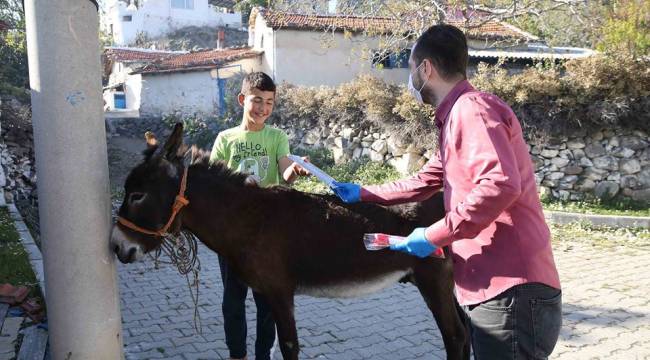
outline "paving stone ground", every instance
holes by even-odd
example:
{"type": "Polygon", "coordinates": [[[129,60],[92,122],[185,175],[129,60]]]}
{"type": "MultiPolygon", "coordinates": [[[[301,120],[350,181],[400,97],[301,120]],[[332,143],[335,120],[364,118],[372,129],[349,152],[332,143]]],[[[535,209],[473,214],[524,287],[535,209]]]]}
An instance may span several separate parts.
{"type": "MultiPolygon", "coordinates": [[[[650,249],[623,247],[596,247],[582,243],[566,243],[555,244],[555,253],[564,289],[564,326],[552,359],[650,359],[650,249]]],[[[400,284],[366,298],[347,300],[318,299],[300,296],[296,298],[296,316],[301,345],[301,359],[333,359],[342,360],[365,359],[444,359],[445,355],[440,335],[430,314],[414,286],[400,284]]],[[[119,266],[126,359],[227,359],[220,304],[222,289],[216,256],[204,247],[199,251],[202,265],[199,309],[203,326],[202,334],[196,333],[193,323],[193,307],[185,279],[167,264],[155,270],[151,261],[119,266]]],[[[253,354],[254,334],[254,304],[250,295],[247,304],[249,323],[249,354],[253,354]]],[[[278,348],[273,359],[282,359],[278,348]]]]}

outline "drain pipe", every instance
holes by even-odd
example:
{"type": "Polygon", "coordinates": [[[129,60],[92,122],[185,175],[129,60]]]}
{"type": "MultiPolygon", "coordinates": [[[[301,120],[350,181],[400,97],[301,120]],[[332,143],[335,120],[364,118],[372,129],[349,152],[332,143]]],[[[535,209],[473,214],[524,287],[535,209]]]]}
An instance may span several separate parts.
{"type": "Polygon", "coordinates": [[[106,138],[102,106],[98,11],[95,0],[24,0],[25,11],[39,203],[40,226],[44,261],[47,308],[51,355],[54,360],[91,359],[123,359],[121,322],[115,262],[113,254],[109,250],[110,204],[106,138]]]}

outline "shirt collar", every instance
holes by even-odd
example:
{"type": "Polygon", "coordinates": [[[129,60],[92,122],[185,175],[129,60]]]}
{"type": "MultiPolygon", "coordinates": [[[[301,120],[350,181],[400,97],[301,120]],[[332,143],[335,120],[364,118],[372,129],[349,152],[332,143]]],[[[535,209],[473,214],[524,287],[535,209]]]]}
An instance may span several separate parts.
{"type": "Polygon", "coordinates": [[[436,109],[435,112],[435,122],[437,127],[441,128],[448,116],[451,109],[459,97],[463,94],[470,91],[474,90],[473,86],[469,82],[468,80],[463,80],[456,84],[452,89],[445,97],[436,109]]]}

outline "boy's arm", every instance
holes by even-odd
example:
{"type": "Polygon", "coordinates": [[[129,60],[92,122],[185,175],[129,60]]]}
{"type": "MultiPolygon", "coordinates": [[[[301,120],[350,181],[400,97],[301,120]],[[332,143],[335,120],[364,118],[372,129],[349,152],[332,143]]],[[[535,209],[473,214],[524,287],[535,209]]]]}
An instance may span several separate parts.
{"type": "MultiPolygon", "coordinates": [[[[298,176],[305,176],[309,175],[309,172],[296,163],[291,160],[286,156],[279,159],[278,166],[283,178],[286,182],[290,184],[297,179],[298,176]]],[[[308,158],[305,157],[304,160],[308,161],[308,158]]]]}
{"type": "Polygon", "coordinates": [[[309,175],[309,172],[304,169],[296,163],[295,163],[287,157],[290,154],[288,138],[286,134],[283,132],[281,132],[278,141],[278,146],[276,155],[277,157],[276,159],[278,163],[278,170],[280,174],[285,181],[290,184],[295,181],[298,176],[304,176],[309,175]]]}
{"type": "Polygon", "coordinates": [[[223,161],[225,160],[225,156],[223,138],[221,134],[222,133],[219,133],[216,138],[211,151],[209,159],[209,163],[212,164],[217,161],[223,161]]]}

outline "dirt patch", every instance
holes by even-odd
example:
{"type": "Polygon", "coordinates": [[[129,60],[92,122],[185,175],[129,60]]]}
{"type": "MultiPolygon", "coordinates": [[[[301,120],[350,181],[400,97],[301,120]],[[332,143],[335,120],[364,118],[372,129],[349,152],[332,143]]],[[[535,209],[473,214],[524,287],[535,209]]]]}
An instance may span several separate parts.
{"type": "Polygon", "coordinates": [[[142,160],[142,152],[145,148],[145,144],[144,140],[140,138],[124,137],[111,137],[107,139],[109,171],[112,198],[121,197],[121,192],[127,176],[131,169],[142,160]]]}

